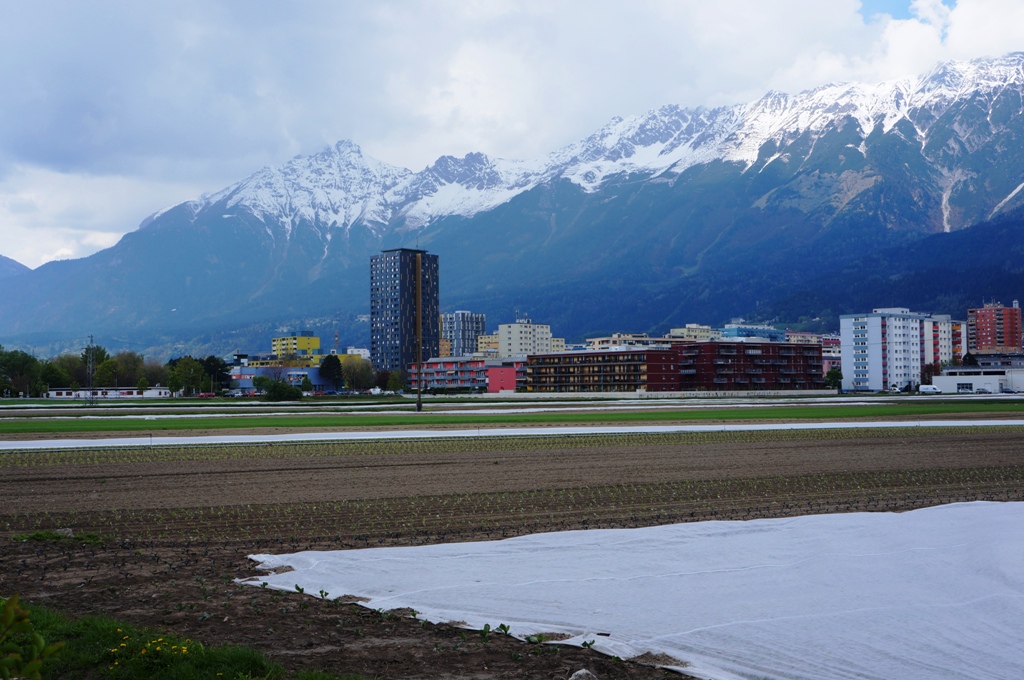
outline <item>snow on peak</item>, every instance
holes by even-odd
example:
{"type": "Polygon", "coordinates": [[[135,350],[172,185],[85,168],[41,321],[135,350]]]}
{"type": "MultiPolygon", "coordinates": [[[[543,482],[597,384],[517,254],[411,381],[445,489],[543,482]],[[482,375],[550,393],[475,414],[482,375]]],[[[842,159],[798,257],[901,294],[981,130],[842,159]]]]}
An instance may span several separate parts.
{"type": "Polygon", "coordinates": [[[816,134],[854,120],[863,139],[880,126],[884,133],[903,120],[909,121],[923,143],[929,128],[950,107],[975,95],[992,100],[1006,86],[1024,86],[1024,53],[1013,53],[999,58],[941,64],[927,74],[874,84],[833,83],[795,94],[771,91],[752,102],[726,107],[689,109],[670,104],[635,116],[614,118],[588,137],[537,159],[525,161],[492,158],[482,153],[470,153],[460,158],[446,154],[418,173],[367,157],[356,143],[345,140],[312,155],[296,157],[280,166],[264,168],[241,182],[190,204],[195,213],[216,204],[227,215],[240,205],[268,224],[282,224],[286,237],[297,223],[308,222],[330,239],[330,230],[360,223],[377,232],[396,221],[406,228],[418,228],[437,218],[452,215],[469,216],[496,207],[541,183],[564,177],[591,192],[612,176],[677,174],[690,167],[718,160],[753,165],[765,143],[774,142],[779,149],[803,133],[816,134]]]}
{"type": "Polygon", "coordinates": [[[312,155],[295,157],[281,166],[266,167],[237,184],[206,198],[202,203],[205,208],[222,202],[227,210],[242,206],[266,223],[281,223],[288,236],[294,224],[304,221],[312,225],[347,228],[357,222],[373,225],[385,225],[392,215],[384,195],[414,174],[406,169],[388,165],[365,155],[359,146],[347,139],[312,155]]]}

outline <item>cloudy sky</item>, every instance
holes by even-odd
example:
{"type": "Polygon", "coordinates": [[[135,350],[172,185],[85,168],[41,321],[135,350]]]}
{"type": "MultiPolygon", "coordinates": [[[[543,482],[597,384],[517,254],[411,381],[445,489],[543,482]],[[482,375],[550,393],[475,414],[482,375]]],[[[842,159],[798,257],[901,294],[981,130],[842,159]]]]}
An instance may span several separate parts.
{"type": "Polygon", "coordinates": [[[479,151],[505,158],[532,158],[588,135],[616,115],[633,115],[667,103],[689,106],[743,103],[770,89],[794,92],[837,80],[877,81],[928,71],[937,61],[992,56],[1024,49],[1024,1],[1020,0],[564,0],[378,0],[374,2],[239,0],[184,0],[168,3],[0,0],[0,253],[34,268],[49,260],[81,257],[111,245],[153,211],[225,187],[261,168],[348,138],[382,161],[419,170],[441,155],[479,151]]]}

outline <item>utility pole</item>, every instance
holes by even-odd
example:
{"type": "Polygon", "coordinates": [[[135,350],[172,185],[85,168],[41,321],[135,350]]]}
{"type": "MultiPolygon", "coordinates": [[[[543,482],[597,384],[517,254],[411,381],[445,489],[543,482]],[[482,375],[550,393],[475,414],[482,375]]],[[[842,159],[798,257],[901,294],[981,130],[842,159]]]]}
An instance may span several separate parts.
{"type": "Polygon", "coordinates": [[[87,350],[87,366],[88,388],[88,394],[87,403],[90,405],[94,404],[93,389],[94,360],[93,341],[93,336],[90,334],[87,350]]]}

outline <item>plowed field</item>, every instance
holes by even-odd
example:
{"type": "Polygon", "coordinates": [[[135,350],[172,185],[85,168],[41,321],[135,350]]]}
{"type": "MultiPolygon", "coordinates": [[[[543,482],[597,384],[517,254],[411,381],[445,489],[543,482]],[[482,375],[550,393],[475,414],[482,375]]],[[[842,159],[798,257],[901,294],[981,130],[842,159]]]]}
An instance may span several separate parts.
{"type": "Polygon", "coordinates": [[[105,613],[214,644],[232,642],[256,647],[287,667],[398,678],[484,677],[563,678],[584,667],[602,678],[662,678],[662,670],[573,648],[522,643],[499,635],[487,639],[449,626],[426,624],[406,616],[366,610],[353,604],[236,585],[234,579],[255,574],[247,554],[491,539],[543,531],[640,526],[711,519],[747,519],[830,512],[900,511],[942,503],[977,500],[1024,500],[1024,432],[1014,427],[992,427],[551,437],[156,448],[32,452],[0,455],[0,592],[73,613],[105,613]],[[56,540],[13,540],[15,536],[68,528],[76,537],[56,540]]]}

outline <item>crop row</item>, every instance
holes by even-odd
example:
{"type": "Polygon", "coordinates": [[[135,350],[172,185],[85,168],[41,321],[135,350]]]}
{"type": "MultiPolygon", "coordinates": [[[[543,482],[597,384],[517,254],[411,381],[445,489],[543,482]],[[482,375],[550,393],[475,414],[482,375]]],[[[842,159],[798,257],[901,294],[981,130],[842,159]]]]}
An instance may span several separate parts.
{"type": "Polygon", "coordinates": [[[419,543],[501,537],[545,531],[649,525],[708,519],[737,519],[851,511],[895,511],[955,501],[1024,499],[1024,466],[866,472],[722,480],[695,480],[550,489],[291,504],[242,505],[166,510],[116,510],[95,512],[0,514],[0,532],[15,534],[74,526],[76,531],[92,531],[106,536],[158,541],[192,540],[288,540],[300,542],[328,540],[338,546],[382,545],[397,542],[419,543]]]}
{"type": "Polygon", "coordinates": [[[448,438],[286,443],[146,446],[15,451],[0,451],[0,469],[7,467],[202,461],[245,459],[272,459],[417,454],[445,454],[483,451],[564,450],[600,447],[642,447],[818,441],[907,439],[926,436],[961,437],[1024,431],[1022,427],[1010,426],[988,427],[943,427],[855,429],[767,430],[667,433],[593,434],[554,436],[508,437],[448,438]]]}

